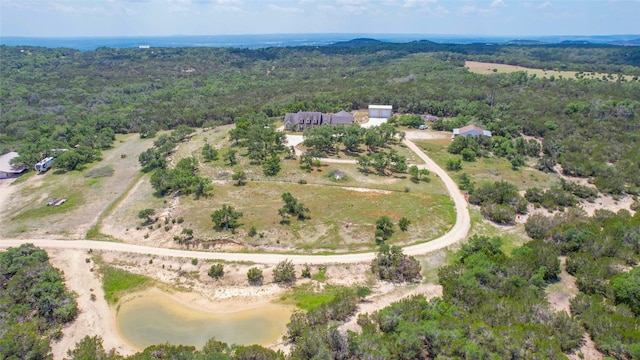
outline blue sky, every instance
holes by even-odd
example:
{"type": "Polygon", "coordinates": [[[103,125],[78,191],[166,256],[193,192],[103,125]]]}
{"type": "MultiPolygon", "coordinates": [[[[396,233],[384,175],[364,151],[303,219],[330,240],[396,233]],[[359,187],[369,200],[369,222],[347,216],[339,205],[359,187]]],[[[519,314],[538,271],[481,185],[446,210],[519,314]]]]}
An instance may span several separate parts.
{"type": "Polygon", "coordinates": [[[395,33],[523,36],[530,35],[600,35],[640,33],[640,0],[530,0],[526,1],[504,0],[233,0],[0,0],[0,36],[134,36],[304,33],[395,33]]]}

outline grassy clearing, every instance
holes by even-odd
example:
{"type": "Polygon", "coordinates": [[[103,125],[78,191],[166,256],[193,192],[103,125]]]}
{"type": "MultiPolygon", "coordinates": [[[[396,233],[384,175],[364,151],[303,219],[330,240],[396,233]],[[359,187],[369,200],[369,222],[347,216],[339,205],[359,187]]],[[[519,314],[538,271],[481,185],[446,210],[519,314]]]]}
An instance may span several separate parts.
{"type": "Polygon", "coordinates": [[[83,175],[86,178],[90,178],[109,177],[114,175],[115,169],[111,166],[105,166],[101,167],[97,167],[87,172],[83,175]]]}
{"type": "Polygon", "coordinates": [[[469,236],[477,235],[493,237],[498,236],[503,240],[502,250],[509,256],[514,249],[527,243],[530,239],[526,234],[523,223],[515,226],[499,226],[491,223],[483,217],[479,210],[470,209],[471,219],[471,229],[469,236]]]}
{"type": "Polygon", "coordinates": [[[396,232],[388,242],[395,244],[413,243],[432,239],[446,232],[456,220],[452,202],[446,195],[435,195],[431,192],[418,190],[381,192],[361,192],[333,186],[279,182],[249,182],[246,186],[236,187],[229,184],[215,186],[215,196],[208,199],[181,199],[181,213],[189,227],[200,230],[197,236],[206,238],[229,237],[229,232],[215,232],[209,215],[223,204],[230,204],[245,214],[241,221],[244,225],[237,230],[237,236],[253,246],[273,246],[292,251],[301,250],[308,252],[349,250],[354,251],[375,249],[373,238],[375,220],[384,214],[390,217],[396,222],[404,215],[412,221],[408,232],[403,233],[396,226],[396,232]],[[285,192],[289,192],[310,209],[311,219],[303,221],[292,219],[290,225],[281,225],[278,209],[284,205],[280,195],[285,192]],[[252,225],[264,236],[247,237],[247,233],[252,225]],[[211,211],[202,211],[203,207],[211,211]]]}
{"type": "Polygon", "coordinates": [[[22,182],[11,200],[12,206],[4,210],[0,220],[0,234],[7,237],[20,236],[36,237],[54,234],[71,238],[85,238],[86,233],[92,228],[110,206],[114,200],[119,198],[139,177],[138,155],[153,143],[147,139],[140,139],[136,133],[126,135],[117,135],[112,149],[103,152],[101,161],[88,165],[82,170],[60,173],[50,171],[41,175],[31,175],[22,182]],[[54,197],[67,198],[67,202],[58,207],[46,206],[46,202],[54,197]]]}
{"type": "Polygon", "coordinates": [[[286,294],[281,297],[282,301],[287,304],[292,304],[301,309],[307,311],[313,310],[323,304],[333,300],[336,294],[337,293],[344,288],[340,286],[330,285],[319,286],[317,283],[310,282],[305,284],[295,286],[286,294]]]}
{"type": "MultiPolygon", "coordinates": [[[[521,191],[534,186],[544,188],[549,187],[550,184],[559,180],[556,175],[545,173],[532,168],[526,167],[517,170],[513,170],[510,162],[504,158],[490,157],[488,158],[479,158],[474,162],[462,162],[462,170],[449,173],[455,180],[460,173],[467,173],[476,182],[505,180],[517,186],[521,191]]],[[[451,140],[415,140],[414,143],[424,150],[426,154],[439,164],[442,168],[446,169],[446,161],[450,158],[461,158],[460,155],[451,154],[447,152],[447,147],[451,140]]]]}
{"type": "MultiPolygon", "coordinates": [[[[238,149],[238,165],[228,166],[221,160],[200,164],[200,174],[213,180],[212,196],[195,200],[190,197],[180,197],[180,205],[171,215],[185,218],[183,227],[193,229],[196,238],[206,239],[219,238],[232,238],[249,246],[253,252],[269,247],[281,252],[295,252],[299,251],[319,253],[341,251],[362,251],[375,249],[373,238],[375,220],[384,214],[396,221],[405,216],[413,222],[408,232],[402,233],[398,228],[389,242],[402,245],[429,240],[441,235],[451,227],[455,220],[454,208],[441,181],[434,177],[432,182],[416,184],[410,181],[407,174],[398,174],[387,176],[361,173],[355,164],[323,164],[321,168],[308,172],[301,169],[298,160],[282,160],[282,171],[275,177],[265,177],[260,166],[252,165],[243,155],[244,149],[238,149]],[[278,210],[283,204],[280,196],[285,192],[290,192],[310,209],[311,219],[304,221],[291,220],[291,225],[281,225],[278,210]],[[215,231],[209,215],[227,203],[244,214],[236,234],[215,231]],[[248,185],[240,187],[234,186],[231,176],[235,168],[240,168],[248,175],[248,185]],[[327,175],[333,171],[340,171],[347,175],[347,180],[338,182],[327,175]],[[252,237],[246,235],[251,226],[255,226],[259,235],[252,237]]],[[[179,145],[172,158],[175,163],[184,157],[193,156],[200,159],[201,148],[207,142],[220,149],[232,146],[227,139],[227,132],[232,127],[223,127],[194,135],[188,142],[179,145]]],[[[397,146],[398,150],[413,158],[413,153],[401,146],[397,146]]],[[[141,204],[136,202],[137,209],[128,216],[134,221],[141,204]]],[[[150,196],[134,196],[142,201],[150,196]]],[[[149,191],[146,183],[139,190],[149,191]]],[[[126,222],[130,228],[134,223],[130,220],[126,222]]]]}
{"type": "Polygon", "coordinates": [[[141,275],[135,274],[104,264],[99,260],[95,260],[99,265],[99,270],[102,277],[102,282],[105,293],[105,298],[109,304],[116,304],[122,296],[132,292],[138,291],[154,283],[151,278],[141,275]]]}
{"type": "Polygon", "coordinates": [[[566,79],[598,79],[608,81],[616,81],[619,79],[623,79],[626,81],[638,81],[633,79],[633,76],[616,74],[611,74],[592,72],[560,71],[529,68],[513,65],[502,64],[471,61],[466,61],[465,65],[471,72],[481,74],[506,73],[510,73],[518,71],[524,71],[531,75],[535,75],[539,78],[552,78],[550,77],[566,79]]]}
{"type": "Polygon", "coordinates": [[[31,204],[28,208],[11,218],[12,221],[23,221],[40,220],[55,215],[67,213],[75,209],[84,203],[85,200],[83,194],[78,192],[74,192],[68,187],[61,187],[52,190],[49,196],[45,200],[31,204]],[[46,201],[54,198],[67,198],[66,202],[58,206],[47,206],[46,201]]]}

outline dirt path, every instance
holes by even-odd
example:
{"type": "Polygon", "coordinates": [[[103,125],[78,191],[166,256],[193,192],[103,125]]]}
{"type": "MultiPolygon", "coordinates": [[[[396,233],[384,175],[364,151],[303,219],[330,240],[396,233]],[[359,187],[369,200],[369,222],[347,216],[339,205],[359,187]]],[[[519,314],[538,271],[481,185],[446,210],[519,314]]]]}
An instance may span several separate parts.
{"type": "Polygon", "coordinates": [[[111,311],[104,297],[101,281],[96,273],[92,271],[94,264],[85,260],[89,257],[86,251],[78,250],[49,250],[50,261],[53,266],[63,271],[67,288],[78,295],[77,301],[79,310],[76,320],[62,329],[63,337],[58,341],[52,342],[52,350],[54,359],[63,359],[66,355],[66,351],[74,347],[76,343],[86,336],[101,335],[104,347],[108,350],[114,348],[122,355],[129,355],[134,352],[117,334],[115,323],[115,313],[111,311]]]}

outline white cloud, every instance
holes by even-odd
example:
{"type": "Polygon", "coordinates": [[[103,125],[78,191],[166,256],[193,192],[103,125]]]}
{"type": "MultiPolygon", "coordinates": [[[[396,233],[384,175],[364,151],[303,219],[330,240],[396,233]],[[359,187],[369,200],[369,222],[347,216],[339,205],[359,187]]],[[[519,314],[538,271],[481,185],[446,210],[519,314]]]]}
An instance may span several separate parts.
{"type": "Polygon", "coordinates": [[[346,6],[344,6],[343,9],[344,11],[353,14],[360,15],[364,13],[368,10],[368,7],[364,6],[360,6],[348,5],[346,6]]]}
{"type": "Polygon", "coordinates": [[[484,14],[490,12],[490,10],[482,8],[477,7],[475,4],[468,4],[463,6],[463,7],[459,9],[459,13],[465,15],[480,14],[484,14]]]}
{"type": "Polygon", "coordinates": [[[334,6],[322,4],[317,6],[318,10],[323,11],[331,12],[336,10],[336,8],[334,6]]]}
{"type": "Polygon", "coordinates": [[[435,8],[435,13],[438,15],[445,15],[450,13],[450,11],[444,7],[440,5],[435,8]]]}
{"type": "Polygon", "coordinates": [[[550,1],[546,1],[544,2],[537,7],[541,8],[546,8],[552,5],[550,1]]]}
{"type": "Polygon", "coordinates": [[[370,0],[337,0],[337,4],[356,5],[361,5],[369,3],[370,0]]]}
{"type": "Polygon", "coordinates": [[[437,2],[436,0],[405,0],[403,5],[402,6],[406,8],[426,7],[429,3],[430,4],[437,2]]]}
{"type": "Polygon", "coordinates": [[[284,13],[298,13],[303,12],[303,10],[299,8],[293,7],[284,7],[273,4],[269,4],[268,8],[271,10],[284,13]]]}
{"type": "Polygon", "coordinates": [[[492,7],[499,7],[506,6],[504,0],[493,0],[490,5],[492,7]]]}

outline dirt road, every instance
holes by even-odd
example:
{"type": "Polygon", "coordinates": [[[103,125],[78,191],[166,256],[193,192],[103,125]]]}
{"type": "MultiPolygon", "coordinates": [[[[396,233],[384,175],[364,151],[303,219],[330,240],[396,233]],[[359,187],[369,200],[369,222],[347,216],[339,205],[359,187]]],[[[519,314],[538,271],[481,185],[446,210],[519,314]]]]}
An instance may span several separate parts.
{"type": "MultiPolygon", "coordinates": [[[[207,259],[215,259],[229,261],[248,261],[266,264],[275,264],[286,259],[298,264],[354,263],[369,262],[375,257],[375,253],[358,253],[334,255],[318,255],[247,253],[208,252],[154,247],[120,243],[85,240],[18,239],[0,239],[0,248],[14,247],[27,242],[34,243],[37,247],[56,249],[70,249],[114,251],[161,256],[207,259]]],[[[423,160],[430,171],[440,177],[451,196],[454,202],[456,211],[456,222],[449,232],[432,241],[405,247],[404,252],[408,255],[420,255],[450,246],[456,242],[465,238],[470,228],[470,217],[466,201],[454,182],[445,171],[441,168],[410,140],[406,139],[402,141],[423,160]]]]}

